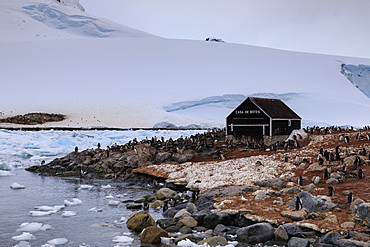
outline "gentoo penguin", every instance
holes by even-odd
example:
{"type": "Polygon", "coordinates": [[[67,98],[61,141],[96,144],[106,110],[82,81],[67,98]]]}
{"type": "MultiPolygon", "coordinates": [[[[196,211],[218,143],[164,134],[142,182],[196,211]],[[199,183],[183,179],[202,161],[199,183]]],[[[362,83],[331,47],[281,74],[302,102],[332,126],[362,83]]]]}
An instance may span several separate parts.
{"type": "Polygon", "coordinates": [[[100,150],[101,145],[99,142],[97,145],[98,150],[99,148],[100,150]]]}
{"type": "Polygon", "coordinates": [[[360,169],[358,171],[358,178],[361,179],[364,177],[363,171],[364,170],[360,169]]]}
{"type": "Polygon", "coordinates": [[[263,166],[262,162],[258,160],[256,163],[257,166],[263,166]]]}
{"type": "Polygon", "coordinates": [[[317,175],[315,175],[312,179],[313,184],[317,185],[318,184],[320,183],[320,177],[317,175]]]}
{"type": "Polygon", "coordinates": [[[334,187],[330,186],[328,188],[328,196],[333,196],[335,191],[334,187]]]}
{"type": "Polygon", "coordinates": [[[324,172],[323,178],[325,179],[329,179],[330,175],[329,170],[328,172],[328,168],[327,167],[324,171],[324,172]]]}
{"type": "Polygon", "coordinates": [[[168,204],[168,200],[166,200],[164,201],[163,210],[162,208],[163,212],[164,212],[168,210],[169,206],[168,204]]]}
{"type": "Polygon", "coordinates": [[[350,140],[349,136],[345,136],[344,139],[345,139],[345,143],[349,143],[350,141],[350,140]]]}
{"type": "Polygon", "coordinates": [[[146,211],[150,210],[149,209],[149,202],[148,201],[144,201],[143,204],[143,209],[146,211]]]}
{"type": "Polygon", "coordinates": [[[353,193],[351,192],[347,194],[347,203],[352,203],[353,199],[353,193]]]}
{"type": "Polygon", "coordinates": [[[297,194],[296,198],[295,209],[295,211],[299,211],[303,207],[302,202],[299,196],[297,194]]]}
{"type": "Polygon", "coordinates": [[[199,191],[200,190],[193,190],[192,193],[192,198],[191,196],[192,202],[194,202],[198,199],[199,191]]]}
{"type": "Polygon", "coordinates": [[[76,145],[75,149],[75,152],[78,152],[78,147],[76,145]]]}
{"type": "Polygon", "coordinates": [[[302,176],[299,176],[298,179],[298,184],[299,186],[303,186],[303,180],[302,176]]]}

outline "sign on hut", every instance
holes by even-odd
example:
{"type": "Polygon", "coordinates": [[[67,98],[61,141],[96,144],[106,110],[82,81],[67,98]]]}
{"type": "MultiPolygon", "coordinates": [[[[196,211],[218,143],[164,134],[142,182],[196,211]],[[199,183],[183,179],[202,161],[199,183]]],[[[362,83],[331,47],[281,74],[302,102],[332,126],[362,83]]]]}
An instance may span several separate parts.
{"type": "Polygon", "coordinates": [[[263,98],[249,97],[229,114],[226,119],[226,134],[236,136],[238,137],[243,136],[249,137],[257,139],[261,139],[265,136],[271,137],[276,136],[289,135],[293,129],[301,129],[301,118],[280,99],[271,99],[263,98]]]}

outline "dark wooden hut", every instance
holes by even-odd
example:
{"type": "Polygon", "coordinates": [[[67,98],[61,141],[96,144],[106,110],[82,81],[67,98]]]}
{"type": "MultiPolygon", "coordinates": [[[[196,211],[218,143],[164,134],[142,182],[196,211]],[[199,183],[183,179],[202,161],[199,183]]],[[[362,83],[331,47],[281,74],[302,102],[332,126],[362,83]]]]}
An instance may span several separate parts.
{"type": "Polygon", "coordinates": [[[245,136],[260,139],[264,136],[270,136],[289,135],[293,129],[301,129],[301,118],[280,99],[273,99],[263,98],[249,97],[229,114],[226,119],[226,135],[245,136]]]}

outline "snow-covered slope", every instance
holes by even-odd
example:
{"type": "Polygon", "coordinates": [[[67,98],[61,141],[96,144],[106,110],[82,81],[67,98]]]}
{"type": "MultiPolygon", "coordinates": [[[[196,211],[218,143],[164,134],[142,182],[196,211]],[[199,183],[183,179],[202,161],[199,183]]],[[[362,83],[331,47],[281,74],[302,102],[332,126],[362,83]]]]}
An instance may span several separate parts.
{"type": "Polygon", "coordinates": [[[349,1],[345,0],[246,0],[186,0],[180,1],[158,0],[154,1],[149,0],[124,1],[120,0],[80,0],[89,13],[108,18],[122,24],[168,38],[203,40],[208,36],[214,36],[227,42],[253,45],[294,51],[362,57],[370,58],[370,51],[369,47],[370,41],[370,1],[366,0],[349,1]]]}
{"type": "Polygon", "coordinates": [[[42,40],[47,39],[61,39],[91,37],[148,37],[156,37],[144,32],[120,25],[105,19],[96,17],[85,13],[83,7],[79,4],[78,0],[63,0],[59,2],[56,0],[20,1],[11,0],[0,2],[0,24],[1,36],[0,41],[42,40]]]}
{"type": "MultiPolygon", "coordinates": [[[[370,111],[370,100],[341,74],[341,63],[352,64],[370,64],[370,60],[355,58],[293,52],[236,44],[156,38],[146,34],[140,38],[136,38],[137,31],[118,26],[116,30],[127,30],[126,38],[104,39],[91,38],[49,39],[34,41],[19,41],[24,32],[16,29],[12,38],[2,38],[0,49],[1,110],[5,116],[33,112],[47,112],[67,114],[68,119],[60,123],[46,124],[46,126],[67,126],[84,127],[88,126],[133,127],[150,127],[160,122],[167,122],[178,125],[198,124],[204,126],[223,126],[225,117],[231,112],[234,105],[243,100],[241,95],[248,96],[254,94],[265,96],[289,97],[284,100],[308,123],[325,123],[333,125],[349,124],[359,126],[367,125],[370,121],[370,116],[365,113],[370,111]],[[225,101],[216,101],[221,98],[230,98],[225,101]]],[[[78,16],[84,14],[77,8],[61,5],[53,1],[41,0],[36,3],[29,0],[20,2],[12,0],[7,8],[3,3],[0,11],[9,11],[9,6],[22,18],[33,21],[33,25],[26,28],[28,33],[47,32],[66,33],[77,36],[75,33],[84,33],[84,27],[76,27],[59,30],[53,23],[53,16],[46,15],[42,23],[31,18],[27,8],[38,3],[46,4],[47,7],[57,8],[61,17],[68,13],[69,18],[73,18],[69,11],[78,11],[78,16]]],[[[14,22],[7,22],[9,26],[14,27],[14,22]]],[[[97,35],[85,35],[85,37],[94,37],[97,35]]],[[[97,18],[93,23],[97,23],[101,20],[97,18]]]]}

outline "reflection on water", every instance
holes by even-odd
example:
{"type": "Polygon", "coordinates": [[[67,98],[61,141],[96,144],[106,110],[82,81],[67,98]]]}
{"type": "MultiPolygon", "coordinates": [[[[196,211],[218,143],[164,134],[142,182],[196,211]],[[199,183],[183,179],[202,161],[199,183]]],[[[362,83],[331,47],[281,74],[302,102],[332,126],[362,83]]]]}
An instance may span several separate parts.
{"type": "MultiPolygon", "coordinates": [[[[70,242],[63,246],[78,246],[85,243],[91,246],[113,246],[112,239],[116,236],[129,232],[124,223],[119,220],[123,217],[127,218],[136,211],[126,210],[125,203],[122,203],[118,206],[109,206],[106,196],[110,195],[114,196],[114,200],[118,200],[122,201],[139,198],[145,195],[153,193],[151,189],[135,187],[126,187],[125,184],[102,180],[86,181],[81,181],[77,179],[65,179],[53,177],[44,177],[22,170],[12,170],[13,176],[6,176],[0,177],[0,209],[1,207],[0,220],[1,224],[0,231],[0,240],[1,246],[12,246],[18,243],[11,238],[22,234],[17,230],[22,223],[29,222],[37,222],[45,224],[50,224],[53,228],[50,230],[34,232],[35,240],[29,240],[31,246],[40,246],[44,244],[49,240],[56,238],[67,238],[70,242]],[[82,200],[82,204],[73,206],[68,206],[63,210],[74,211],[78,212],[76,216],[66,217],[61,216],[62,212],[40,217],[33,217],[28,212],[34,210],[34,206],[54,206],[64,204],[64,200],[71,200],[73,197],[82,200]],[[25,185],[25,189],[14,190],[9,187],[14,182],[25,185]],[[80,189],[81,184],[89,184],[94,186],[90,189],[80,189]],[[88,210],[95,207],[103,209],[101,212],[91,211],[88,210]],[[112,188],[102,188],[102,185],[110,184],[112,188]]],[[[162,218],[161,212],[150,209],[150,214],[156,219],[162,218]]],[[[131,246],[139,246],[138,236],[130,235],[136,240],[131,246]]]]}

